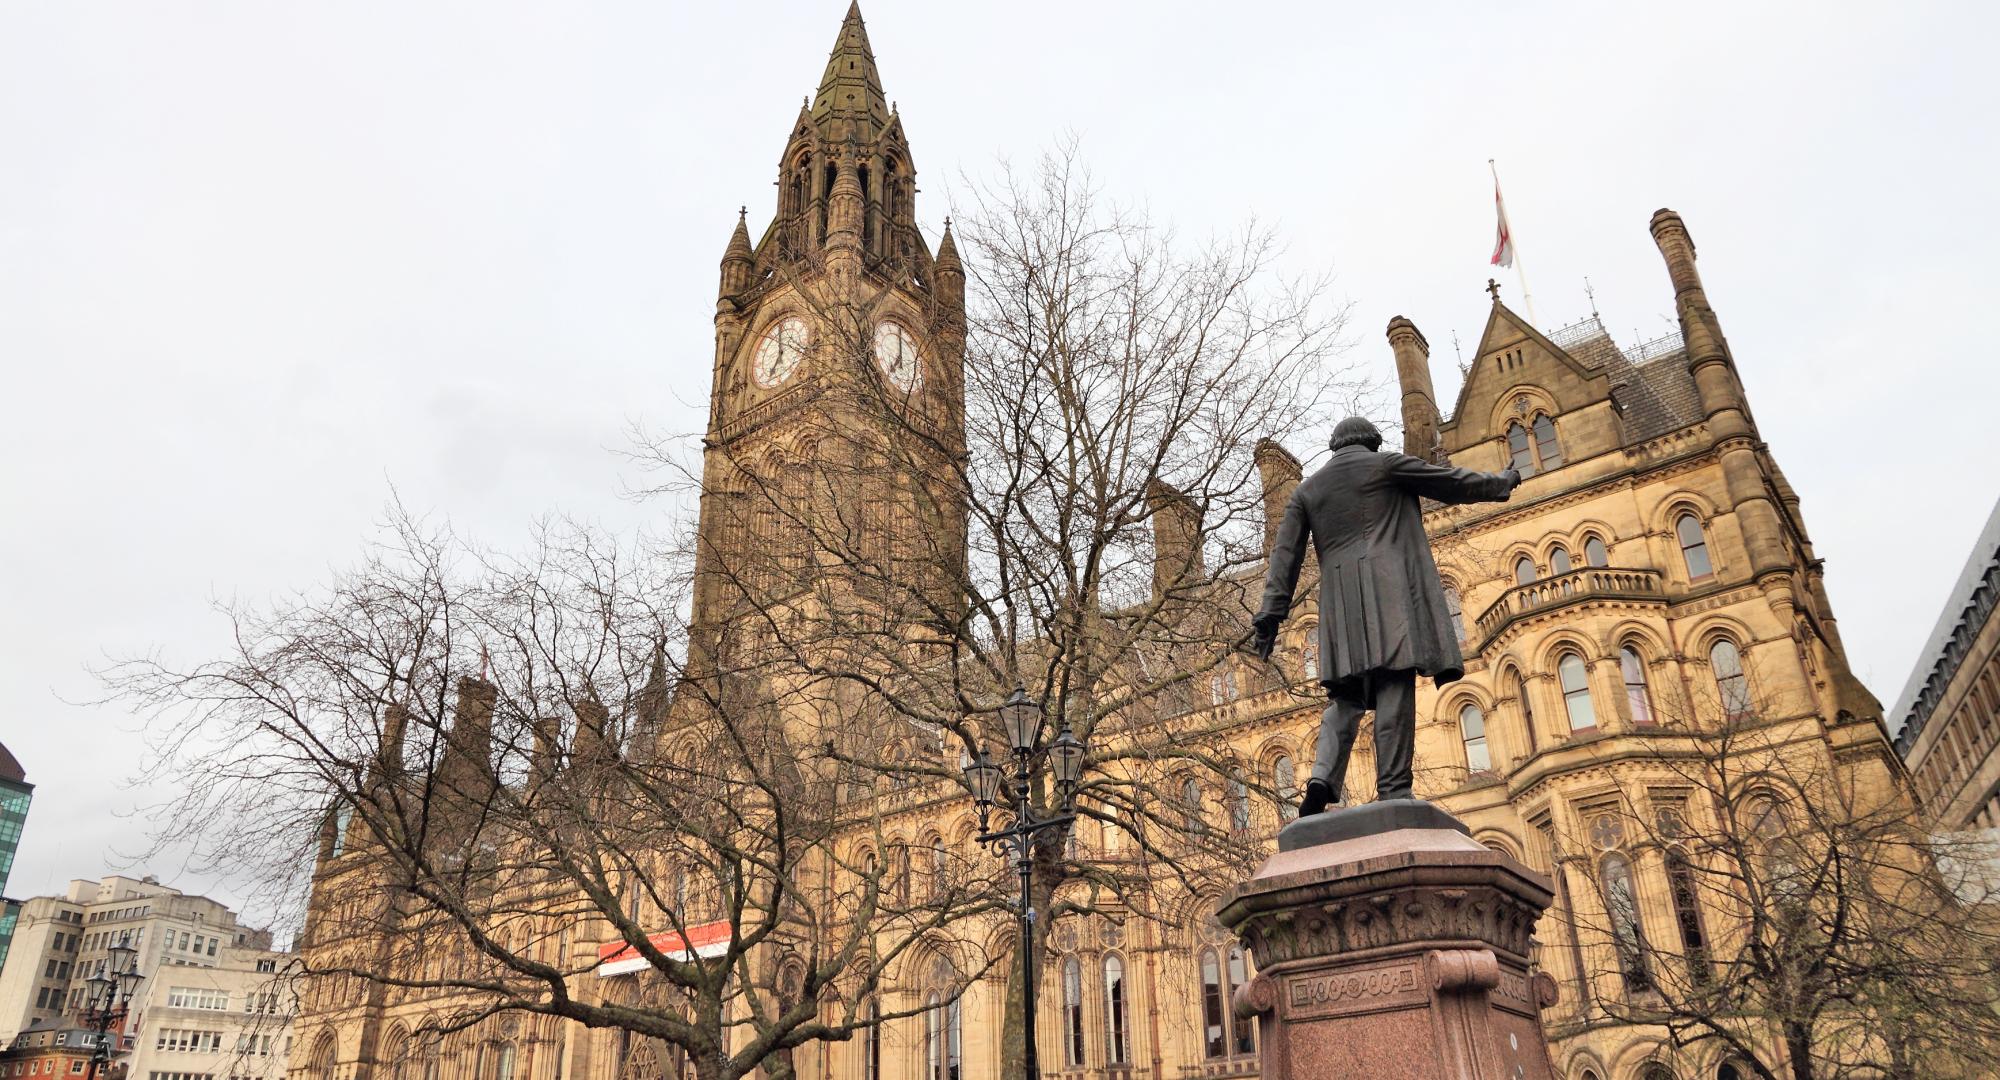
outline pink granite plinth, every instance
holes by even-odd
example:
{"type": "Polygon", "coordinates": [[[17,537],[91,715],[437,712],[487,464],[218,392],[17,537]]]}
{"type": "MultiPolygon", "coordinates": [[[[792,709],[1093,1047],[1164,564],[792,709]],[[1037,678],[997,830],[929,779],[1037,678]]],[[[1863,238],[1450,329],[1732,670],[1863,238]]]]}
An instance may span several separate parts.
{"type": "Polygon", "coordinates": [[[1549,879],[1452,829],[1408,828],[1277,853],[1226,898],[1218,917],[1240,936],[1259,972],[1236,996],[1236,1010],[1261,1019],[1262,1080],[1555,1080],[1539,1020],[1540,1009],[1554,1003],[1554,981],[1529,973],[1528,956],[1534,923],[1553,899],[1549,879]]]}

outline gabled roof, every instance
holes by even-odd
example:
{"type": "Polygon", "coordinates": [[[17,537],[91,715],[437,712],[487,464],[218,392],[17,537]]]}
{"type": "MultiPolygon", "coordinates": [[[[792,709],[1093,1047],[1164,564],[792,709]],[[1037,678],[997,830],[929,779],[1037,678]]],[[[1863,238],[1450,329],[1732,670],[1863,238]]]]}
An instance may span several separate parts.
{"type": "Polygon", "coordinates": [[[1517,336],[1525,336],[1572,369],[1581,378],[1587,380],[1601,373],[1590,371],[1566,350],[1556,344],[1501,302],[1496,297],[1480,340],[1470,373],[1462,382],[1450,418],[1442,422],[1447,426],[1456,427],[1461,421],[1475,386],[1496,376],[1487,375],[1487,366],[1480,362],[1503,343],[1517,336]]]}
{"type": "Polygon", "coordinates": [[[25,772],[16,758],[9,752],[4,744],[0,744],[0,779],[17,783],[24,783],[26,779],[25,772]]]}

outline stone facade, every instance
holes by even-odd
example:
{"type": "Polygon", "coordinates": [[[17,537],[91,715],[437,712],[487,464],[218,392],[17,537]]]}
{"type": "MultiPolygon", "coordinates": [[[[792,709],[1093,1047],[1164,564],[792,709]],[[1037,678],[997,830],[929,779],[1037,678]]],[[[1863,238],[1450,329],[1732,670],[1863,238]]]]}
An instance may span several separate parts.
{"type": "MultiPolygon", "coordinates": [[[[1594,320],[1545,335],[1496,298],[1452,412],[1439,409],[1422,332],[1407,318],[1390,322],[1408,452],[1481,470],[1518,466],[1531,475],[1507,504],[1430,508],[1426,523],[1463,623],[1467,678],[1418,692],[1417,794],[1445,805],[1483,842],[1555,880],[1556,904],[1523,950],[1559,989],[1545,1013],[1559,1077],[1715,1076],[1727,1064],[1711,1055],[1667,1055],[1656,1031],[1608,1020],[1604,1002],[1642,992],[1616,943],[1578,928],[1614,922],[1643,942],[1676,943],[1724,932],[1729,911],[1678,907],[1662,849],[1620,839],[1617,820],[1701,811],[1659,761],[1687,750],[1689,717],[1755,714],[1792,753],[1877,787],[1902,782],[1877,703],[1849,672],[1798,499],[1757,431],[1678,215],[1662,210],[1650,222],[1673,288],[1681,329],[1672,339],[1620,349],[1594,320]]],[[[914,166],[899,118],[887,108],[857,10],[849,10],[817,96],[799,112],[780,163],[778,214],[756,243],[740,220],[723,257],[696,585],[697,649],[745,649],[724,631],[738,605],[771,600],[769,585],[729,574],[728,552],[783,530],[756,517],[785,494],[797,455],[867,452],[866,411],[840,412],[841,390],[868,372],[812,369],[808,312],[861,311],[881,381],[906,395],[905,414],[932,433],[940,455],[962,448],[963,273],[948,230],[934,255],[914,227],[914,166]]],[[[1206,1080],[1257,1075],[1256,1034],[1225,1005],[1251,972],[1205,895],[1161,900],[1159,920],[1077,919],[1056,928],[1040,988],[1044,1071],[1067,1080],[1206,1080]]],[[[337,997],[299,1018],[297,1080],[481,1080],[649,1080],[679,1068],[664,1048],[539,1017],[498,1018],[450,1036],[417,1066],[400,1049],[440,1002],[374,990],[337,997]]],[[[792,1063],[806,1080],[998,1080],[1003,977],[967,989],[951,1040],[920,1016],[843,1044],[807,1046],[792,1063]]],[[[1297,792],[1316,728],[1309,602],[1295,612],[1277,655],[1291,686],[1244,672],[1215,682],[1214,727],[1264,791],[1297,792]]],[[[880,508],[867,528],[885,544],[911,534],[962,535],[948,490],[916,490],[859,468],[848,503],[880,508]]],[[[963,800],[924,789],[881,791],[880,828],[910,842],[964,842],[973,814],[963,800]]],[[[368,881],[323,858],[312,910],[383,903],[368,881]]],[[[1269,505],[1282,507],[1300,463],[1273,442],[1257,453],[1269,505]]],[[[367,963],[371,941],[318,939],[307,925],[307,962],[367,963]]],[[[1287,814],[1282,800],[1260,799],[1227,825],[1247,835],[1273,835],[1287,814]]],[[[1089,826],[1075,840],[1085,858],[1124,859],[1116,833],[1089,826]]],[[[900,1008],[920,1003],[930,987],[921,968],[890,992],[900,1008]]],[[[577,979],[578,996],[620,993],[622,977],[577,979]]],[[[1349,777],[1373,775],[1365,739],[1349,777]]],[[[983,939],[1004,943],[1009,928],[997,920],[983,939]]]]}

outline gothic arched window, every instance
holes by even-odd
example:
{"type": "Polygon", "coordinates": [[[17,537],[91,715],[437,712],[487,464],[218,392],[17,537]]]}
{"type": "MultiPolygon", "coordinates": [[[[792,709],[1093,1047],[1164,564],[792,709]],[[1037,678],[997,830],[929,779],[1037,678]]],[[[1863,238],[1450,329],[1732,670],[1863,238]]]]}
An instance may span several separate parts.
{"type": "Polygon", "coordinates": [[[1510,422],[1506,434],[1510,458],[1510,466],[1518,471],[1524,479],[1532,475],[1536,472],[1533,452],[1528,433],[1518,422],[1510,422]]]}
{"type": "MultiPolygon", "coordinates": [[[[1231,1008],[1231,1019],[1234,1030],[1234,1050],[1239,1055],[1255,1054],[1256,1049],[1254,1020],[1237,1016],[1231,1008]]],[[[1233,996],[1233,989],[1247,984],[1247,966],[1245,956],[1240,945],[1232,943],[1229,949],[1227,973],[1233,996]]]]}
{"type": "Polygon", "coordinates": [[[1062,969],[1062,999],[1063,1033],[1066,1064],[1074,1069],[1085,1065],[1085,1048],[1081,968],[1079,960],[1073,955],[1064,959],[1062,969]]]}
{"type": "Polygon", "coordinates": [[[1108,1066],[1129,1063],[1127,1001],[1122,959],[1115,953],[1108,953],[1103,957],[1102,968],[1104,983],[1104,1011],[1106,1039],[1105,1062],[1108,1066]]]}
{"type": "Polygon", "coordinates": [[[1228,1051],[1222,967],[1215,948],[1205,948],[1200,952],[1199,962],[1201,985],[1201,1004],[1204,1028],[1203,1043],[1205,1056],[1212,1059],[1225,1057],[1228,1051]]]}
{"type": "Polygon", "coordinates": [[[1717,640],[1710,652],[1711,668],[1717,687],[1725,718],[1732,722],[1747,718],[1753,709],[1750,690],[1737,645],[1732,641],[1726,638],[1717,640]]]}
{"type": "Polygon", "coordinates": [[[1608,550],[1603,540],[1594,534],[1586,538],[1584,546],[1585,560],[1586,565],[1595,568],[1608,567],[1608,550]]]}
{"type": "Polygon", "coordinates": [[[1558,545],[1553,550],[1551,554],[1551,575],[1560,575],[1569,573],[1573,568],[1572,557],[1565,547],[1558,545]]]}
{"type": "Polygon", "coordinates": [[[1536,445],[1540,460],[1540,468],[1545,471],[1557,468],[1564,464],[1564,458],[1552,420],[1545,414],[1538,413],[1534,419],[1532,425],[1536,440],[1536,445]]]}
{"type": "Polygon", "coordinates": [[[1633,724],[1652,724],[1655,720],[1649,695],[1644,662],[1634,647],[1628,644],[1620,649],[1620,663],[1629,711],[1633,724]]]}
{"type": "Polygon", "coordinates": [[[1558,676],[1571,729],[1577,731],[1596,729],[1594,707],[1588,684],[1587,668],[1581,656],[1573,652],[1565,652],[1558,660],[1558,676]]]}
{"type": "Polygon", "coordinates": [[[1713,572],[1712,565],[1701,524],[1692,512],[1683,512],[1675,521],[1675,532],[1682,552],[1687,573],[1691,581],[1709,577],[1713,572]]]}
{"type": "Polygon", "coordinates": [[[1537,580],[1538,575],[1537,568],[1532,558],[1526,555],[1522,555],[1516,559],[1514,570],[1517,585],[1524,585],[1532,583],[1537,580]]]}
{"type": "Polygon", "coordinates": [[[1490,772],[1491,760],[1484,725],[1484,717],[1478,706],[1471,702],[1466,702],[1459,711],[1459,721],[1467,765],[1468,773],[1490,772]]]}

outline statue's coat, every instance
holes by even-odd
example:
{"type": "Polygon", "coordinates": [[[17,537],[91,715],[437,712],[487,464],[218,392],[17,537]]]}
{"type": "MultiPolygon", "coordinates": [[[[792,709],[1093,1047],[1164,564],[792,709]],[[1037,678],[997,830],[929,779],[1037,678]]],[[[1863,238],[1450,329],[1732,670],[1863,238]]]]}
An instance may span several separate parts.
{"type": "Polygon", "coordinates": [[[1366,699],[1370,672],[1412,669],[1443,684],[1463,676],[1463,660],[1422,521],[1421,497],[1451,503],[1505,500],[1512,489],[1512,476],[1431,464],[1404,454],[1374,452],[1359,444],[1337,449],[1329,462],[1296,487],[1271,550],[1266,588],[1257,623],[1274,626],[1288,614],[1309,538],[1317,554],[1321,571],[1318,634],[1320,679],[1334,698],[1366,699]]]}

